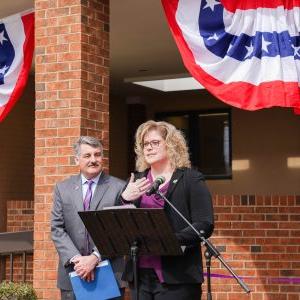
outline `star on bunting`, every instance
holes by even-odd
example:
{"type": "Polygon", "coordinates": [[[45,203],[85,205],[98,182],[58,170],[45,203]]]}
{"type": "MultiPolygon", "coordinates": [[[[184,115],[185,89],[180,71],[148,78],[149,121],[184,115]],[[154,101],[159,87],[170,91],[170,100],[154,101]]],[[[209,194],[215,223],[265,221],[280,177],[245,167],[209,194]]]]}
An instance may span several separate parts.
{"type": "Polygon", "coordinates": [[[291,45],[294,50],[294,56],[300,56],[300,46],[297,46],[291,45]]]}
{"type": "Polygon", "coordinates": [[[262,50],[268,53],[268,51],[267,47],[272,44],[272,43],[266,40],[265,39],[262,35],[262,50]]]}
{"type": "Polygon", "coordinates": [[[215,40],[218,40],[219,38],[217,34],[215,32],[214,35],[209,37],[209,38],[206,39],[209,40],[213,40],[211,39],[215,40]]]}
{"type": "Polygon", "coordinates": [[[5,71],[10,67],[5,66],[4,67],[0,69],[0,74],[4,75],[5,71]]]}
{"type": "Polygon", "coordinates": [[[6,41],[8,40],[4,37],[4,32],[3,30],[0,34],[0,39],[1,45],[3,45],[3,41],[7,40],[6,41]]]}
{"type": "Polygon", "coordinates": [[[250,46],[245,46],[247,50],[247,55],[246,53],[245,59],[250,57],[254,50],[254,47],[251,42],[250,46]]]}
{"type": "Polygon", "coordinates": [[[204,9],[209,7],[213,12],[214,10],[215,5],[219,5],[221,3],[215,0],[206,0],[206,5],[202,8],[204,9]]]}

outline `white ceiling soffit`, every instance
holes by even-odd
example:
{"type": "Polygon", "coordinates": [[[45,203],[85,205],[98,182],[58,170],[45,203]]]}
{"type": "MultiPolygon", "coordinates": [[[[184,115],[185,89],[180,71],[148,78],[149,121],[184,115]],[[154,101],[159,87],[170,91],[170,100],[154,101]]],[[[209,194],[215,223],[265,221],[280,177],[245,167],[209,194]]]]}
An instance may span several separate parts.
{"type": "Polygon", "coordinates": [[[192,77],[187,77],[187,78],[165,79],[158,80],[138,81],[133,81],[133,83],[139,85],[150,88],[162,91],[164,92],[179,91],[195,90],[204,89],[204,87],[197,81],[192,77]]]}
{"type": "Polygon", "coordinates": [[[1,0],[0,3],[0,19],[2,19],[14,14],[30,9],[34,8],[34,0],[23,0],[11,1],[1,0]]]}

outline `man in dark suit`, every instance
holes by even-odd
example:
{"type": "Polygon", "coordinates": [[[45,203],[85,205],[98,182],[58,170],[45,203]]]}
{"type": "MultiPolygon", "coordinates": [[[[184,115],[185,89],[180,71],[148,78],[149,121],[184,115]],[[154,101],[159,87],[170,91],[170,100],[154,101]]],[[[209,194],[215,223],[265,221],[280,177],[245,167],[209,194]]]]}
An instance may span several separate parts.
{"type": "MultiPolygon", "coordinates": [[[[124,185],[123,181],[114,177],[106,175],[102,170],[103,152],[102,144],[95,138],[87,136],[83,136],[78,139],[74,146],[75,156],[75,161],[80,170],[80,174],[71,177],[57,184],[54,191],[54,201],[51,216],[51,227],[52,239],[59,255],[58,277],[57,284],[61,291],[61,300],[74,300],[75,298],[68,274],[75,270],[82,279],[89,281],[94,279],[94,269],[101,259],[101,253],[99,253],[88,234],[83,223],[78,215],[78,211],[89,210],[100,210],[104,207],[113,206],[121,191],[124,185]]],[[[124,283],[120,279],[123,269],[123,258],[116,258],[110,261],[120,287],[124,287],[124,283]]]]}

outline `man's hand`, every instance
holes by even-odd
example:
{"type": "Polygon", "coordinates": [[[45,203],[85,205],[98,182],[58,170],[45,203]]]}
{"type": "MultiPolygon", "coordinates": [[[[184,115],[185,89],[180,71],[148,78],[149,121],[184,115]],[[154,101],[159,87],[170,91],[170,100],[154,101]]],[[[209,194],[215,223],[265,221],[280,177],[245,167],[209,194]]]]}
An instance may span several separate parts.
{"type": "Polygon", "coordinates": [[[94,255],[92,254],[88,256],[81,256],[75,257],[73,260],[74,265],[75,263],[74,269],[79,276],[83,279],[89,282],[90,281],[94,280],[94,269],[98,263],[99,261],[99,259],[94,255]]]}

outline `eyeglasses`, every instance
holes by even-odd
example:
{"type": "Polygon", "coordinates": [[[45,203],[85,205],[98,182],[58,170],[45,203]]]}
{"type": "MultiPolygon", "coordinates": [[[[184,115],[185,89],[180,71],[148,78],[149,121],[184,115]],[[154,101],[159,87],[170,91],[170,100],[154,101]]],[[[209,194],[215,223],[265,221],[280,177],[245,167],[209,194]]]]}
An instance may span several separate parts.
{"type": "Polygon", "coordinates": [[[149,142],[145,142],[142,144],[142,148],[144,149],[148,147],[150,144],[151,148],[158,148],[160,144],[161,141],[159,140],[153,140],[149,142]]]}

